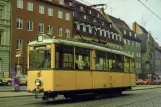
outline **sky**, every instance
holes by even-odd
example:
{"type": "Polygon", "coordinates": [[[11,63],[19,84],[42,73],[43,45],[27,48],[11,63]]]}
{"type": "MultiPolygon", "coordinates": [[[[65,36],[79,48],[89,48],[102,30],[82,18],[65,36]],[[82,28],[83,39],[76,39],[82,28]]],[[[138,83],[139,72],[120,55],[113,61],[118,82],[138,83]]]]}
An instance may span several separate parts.
{"type": "Polygon", "coordinates": [[[88,3],[93,5],[94,4],[105,4],[107,5],[107,9],[104,11],[110,15],[115,16],[113,17],[119,18],[124,21],[128,24],[131,29],[132,27],[132,23],[136,21],[139,25],[143,26],[147,31],[150,31],[155,41],[159,43],[161,46],[161,0],[139,0],[141,1],[139,2],[138,0],[76,0],[84,3],[88,3]],[[141,2],[145,5],[142,5],[140,2],[141,2]],[[145,7],[147,7],[151,10],[149,10],[145,7]],[[151,12],[152,10],[154,13],[154,14],[151,12]],[[155,14],[157,15],[154,15],[155,14]]]}

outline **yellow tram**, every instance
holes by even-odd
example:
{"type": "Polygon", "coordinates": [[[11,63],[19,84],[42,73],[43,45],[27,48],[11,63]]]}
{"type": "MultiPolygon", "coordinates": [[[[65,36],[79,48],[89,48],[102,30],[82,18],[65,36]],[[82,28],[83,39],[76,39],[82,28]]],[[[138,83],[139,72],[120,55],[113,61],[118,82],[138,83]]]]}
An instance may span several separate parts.
{"type": "Polygon", "coordinates": [[[67,98],[72,98],[79,94],[93,93],[94,94],[105,94],[117,92],[121,93],[123,91],[129,89],[133,86],[135,86],[135,81],[136,77],[135,76],[134,65],[135,61],[133,57],[124,53],[124,52],[116,50],[103,46],[93,43],[87,43],[77,40],[44,39],[40,41],[34,41],[29,43],[28,48],[28,92],[33,92],[37,98],[37,93],[44,93],[42,99],[47,100],[50,98],[54,98],[58,95],[63,95],[67,98]]]}

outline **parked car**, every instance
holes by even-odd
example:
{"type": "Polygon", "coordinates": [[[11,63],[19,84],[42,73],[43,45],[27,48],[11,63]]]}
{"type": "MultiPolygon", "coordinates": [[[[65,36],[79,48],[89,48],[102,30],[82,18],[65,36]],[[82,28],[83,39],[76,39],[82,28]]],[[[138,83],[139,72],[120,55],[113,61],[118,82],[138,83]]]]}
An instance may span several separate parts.
{"type": "Polygon", "coordinates": [[[152,83],[153,82],[149,79],[144,79],[146,80],[142,80],[144,81],[144,85],[151,85],[152,83]]]}
{"type": "Polygon", "coordinates": [[[141,79],[139,79],[136,81],[136,85],[143,85],[144,83],[145,82],[141,79]]]}

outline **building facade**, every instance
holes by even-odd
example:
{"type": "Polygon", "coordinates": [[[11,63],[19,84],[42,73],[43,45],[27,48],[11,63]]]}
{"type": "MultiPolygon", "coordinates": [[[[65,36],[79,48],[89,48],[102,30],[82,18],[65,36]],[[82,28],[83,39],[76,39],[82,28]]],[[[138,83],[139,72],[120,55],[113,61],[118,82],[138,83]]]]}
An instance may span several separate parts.
{"type": "Polygon", "coordinates": [[[155,58],[155,74],[161,76],[161,50],[157,45],[155,48],[155,53],[154,58],[155,56],[154,60],[155,58]]]}
{"type": "Polygon", "coordinates": [[[9,72],[10,58],[10,45],[9,47],[10,43],[10,24],[11,26],[10,20],[11,22],[10,17],[11,7],[10,3],[11,5],[11,0],[1,0],[0,3],[0,78],[4,76],[3,73],[4,72],[9,72]]]}
{"type": "Polygon", "coordinates": [[[140,79],[141,72],[142,74],[141,61],[141,56],[142,58],[141,51],[141,40],[137,37],[136,33],[132,31],[126,23],[127,22],[125,22],[122,20],[118,18],[112,17],[114,16],[107,15],[109,19],[116,27],[116,30],[117,28],[122,36],[123,34],[124,43],[123,47],[123,51],[126,52],[126,53],[131,55],[134,56],[135,60],[135,71],[138,79],[139,77],[140,79]]]}
{"type": "Polygon", "coordinates": [[[40,34],[44,34],[48,35],[49,38],[54,38],[52,37],[64,39],[67,38],[72,38],[73,20],[73,10],[68,6],[64,3],[64,0],[12,0],[12,29],[11,54],[11,70],[13,70],[17,71],[17,65],[20,65],[21,74],[27,74],[27,45],[30,41],[37,40],[37,35],[40,34]],[[16,57],[16,54],[21,54],[21,55],[18,60],[18,57],[16,57]]]}
{"type": "Polygon", "coordinates": [[[142,70],[143,74],[142,72],[141,78],[145,79],[149,77],[147,76],[149,76],[155,72],[155,56],[154,58],[155,50],[155,41],[149,32],[148,32],[141,26],[135,22],[133,24],[133,31],[137,33],[135,34],[138,34],[139,39],[142,40],[141,46],[142,56],[142,70]]]}

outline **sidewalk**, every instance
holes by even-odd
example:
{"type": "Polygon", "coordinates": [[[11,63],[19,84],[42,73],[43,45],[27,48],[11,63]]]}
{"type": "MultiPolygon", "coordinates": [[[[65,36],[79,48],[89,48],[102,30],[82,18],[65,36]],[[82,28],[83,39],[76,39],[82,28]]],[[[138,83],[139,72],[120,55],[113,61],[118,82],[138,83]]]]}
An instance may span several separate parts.
{"type": "MultiPolygon", "coordinates": [[[[22,90],[19,92],[14,92],[14,90],[8,90],[7,92],[5,91],[0,91],[0,98],[4,98],[15,97],[23,97],[30,96],[34,96],[34,94],[30,93],[29,94],[26,90],[22,90]]],[[[161,88],[161,85],[141,85],[139,86],[133,87],[131,91],[141,90],[152,89],[157,88],[161,88]]]]}

